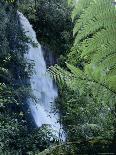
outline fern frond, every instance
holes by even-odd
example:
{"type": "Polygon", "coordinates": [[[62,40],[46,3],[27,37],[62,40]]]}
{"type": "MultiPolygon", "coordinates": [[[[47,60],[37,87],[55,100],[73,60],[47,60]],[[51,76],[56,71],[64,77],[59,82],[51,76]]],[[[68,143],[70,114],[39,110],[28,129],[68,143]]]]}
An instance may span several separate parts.
{"type": "Polygon", "coordinates": [[[66,63],[68,68],[69,68],[71,72],[76,76],[74,77],[79,77],[83,79],[85,76],[84,72],[78,68],[74,67],[74,66],[67,63],[66,63]]]}
{"type": "Polygon", "coordinates": [[[92,0],[87,3],[83,1],[79,1],[74,10],[72,14],[74,20],[74,17],[75,19],[75,26],[73,32],[75,36],[74,49],[69,55],[69,59],[71,57],[73,57],[75,63],[72,64],[76,64],[78,58],[76,58],[74,58],[80,54],[80,57],[85,60],[88,64],[84,64],[84,71],[87,77],[92,80],[98,82],[103,85],[106,85],[107,88],[112,90],[116,92],[116,88],[112,85],[115,83],[116,63],[116,11],[115,7],[112,3],[112,0],[92,0]]]}
{"type": "Polygon", "coordinates": [[[91,59],[91,62],[97,64],[101,63],[104,59],[111,56],[111,55],[115,55],[116,48],[115,44],[116,46],[116,30],[112,29],[106,29],[108,30],[103,30],[99,32],[96,33],[93,38],[87,39],[82,42],[79,46],[80,51],[83,51],[80,53],[82,58],[87,57],[85,58],[91,59]]]}
{"type": "Polygon", "coordinates": [[[72,5],[70,4],[74,1],[72,0],[66,0],[68,1],[68,5],[72,5]]]}
{"type": "Polygon", "coordinates": [[[89,3],[93,0],[86,0],[88,1],[82,0],[78,0],[77,4],[72,13],[72,20],[74,20],[77,16],[78,14],[78,19],[82,13],[83,13],[86,8],[89,8],[87,7],[91,4],[89,3]]]}
{"type": "MultiPolygon", "coordinates": [[[[112,6],[110,1],[107,0],[105,1],[102,0],[94,1],[91,0],[91,2],[89,6],[81,15],[79,19],[77,19],[74,30],[73,29],[74,36],[80,29],[81,31],[83,27],[83,30],[85,26],[87,27],[92,24],[93,22],[93,25],[96,21],[97,22],[102,25],[102,24],[105,25],[109,25],[107,24],[107,20],[108,20],[112,21],[110,24],[113,24],[112,22],[113,22],[113,21],[113,19],[115,23],[115,17],[116,19],[115,12],[115,7],[112,6]],[[99,9],[99,14],[98,12],[99,9]],[[110,15],[110,19],[109,17],[110,15]],[[87,24],[88,26],[86,26],[87,24]]],[[[90,26],[91,28],[93,27],[91,26],[90,26]]],[[[78,4],[77,7],[78,9],[78,4]]],[[[76,7],[75,8],[76,10],[76,7]]]]}

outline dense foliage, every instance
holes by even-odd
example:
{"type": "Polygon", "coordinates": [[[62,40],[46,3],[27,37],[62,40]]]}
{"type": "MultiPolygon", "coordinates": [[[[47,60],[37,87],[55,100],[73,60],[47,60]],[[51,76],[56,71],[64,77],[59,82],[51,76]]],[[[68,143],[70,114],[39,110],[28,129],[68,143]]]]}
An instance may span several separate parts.
{"type": "Polygon", "coordinates": [[[69,141],[80,141],[81,145],[77,145],[77,152],[84,153],[89,152],[98,153],[98,151],[112,151],[111,143],[113,142],[112,146],[115,145],[115,139],[116,141],[115,132],[115,128],[116,124],[115,119],[116,108],[115,110],[116,92],[116,68],[115,64],[116,60],[116,30],[115,28],[116,24],[115,7],[112,3],[112,1],[106,0],[99,0],[95,1],[91,0],[86,1],[82,0],[79,0],[75,6],[72,15],[73,20],[75,24],[74,31],[73,29],[75,39],[74,44],[71,51],[68,55],[68,63],[73,65],[66,64],[71,73],[63,70],[57,66],[52,68],[51,72],[59,82],[61,86],[59,101],[59,106],[61,110],[62,114],[62,120],[68,131],[68,137],[67,137],[69,141]],[[82,146],[81,140],[87,145],[82,147],[82,146]],[[67,87],[64,85],[63,87],[62,80],[66,83],[67,87]],[[90,142],[89,147],[87,146],[90,142]],[[102,141],[104,141],[102,145],[102,141]]]}
{"type": "Polygon", "coordinates": [[[115,153],[116,139],[116,12],[113,0],[69,0],[69,7],[66,0],[6,0],[8,1],[2,0],[0,2],[0,154],[8,152],[12,154],[19,152],[24,155],[28,154],[45,155],[61,155],[59,154],[67,155],[86,154],[111,153],[115,153]],[[17,6],[26,15],[32,24],[37,34],[38,39],[42,45],[49,47],[58,57],[58,65],[51,67],[50,71],[55,79],[59,88],[59,96],[56,102],[56,110],[59,110],[60,116],[60,121],[63,125],[66,132],[66,142],[59,142],[53,137],[52,132],[48,129],[47,124],[38,129],[35,126],[26,103],[26,99],[31,96],[30,86],[28,78],[32,71],[27,66],[27,61],[24,57],[24,55],[28,49],[27,46],[27,42],[32,40],[26,37],[21,27],[17,13],[17,6]],[[73,39],[72,34],[74,34],[74,42],[72,46],[73,39]],[[71,10],[72,12],[72,20],[71,17],[71,10]]]}
{"type": "Polygon", "coordinates": [[[55,55],[59,58],[58,62],[59,64],[63,64],[66,59],[66,55],[72,45],[73,37],[73,31],[72,33],[73,24],[71,18],[71,13],[72,7],[69,7],[67,1],[65,0],[37,0],[35,4],[35,2],[34,0],[30,1],[24,0],[20,5],[20,9],[28,18],[32,24],[35,30],[39,41],[43,46],[47,46],[53,53],[55,55]]]}
{"type": "Polygon", "coordinates": [[[30,89],[30,85],[28,81],[28,77],[31,73],[31,68],[27,68],[27,60],[23,57],[28,48],[26,43],[30,40],[24,36],[25,35],[21,27],[17,13],[17,8],[14,7],[14,4],[10,4],[6,3],[2,0],[0,3],[0,154],[4,154],[7,152],[10,154],[14,154],[20,152],[27,155],[27,152],[38,152],[43,150],[48,147],[52,143],[51,139],[52,135],[46,126],[41,127],[43,128],[38,129],[34,128],[36,127],[26,103],[26,99],[32,95],[30,89]]]}

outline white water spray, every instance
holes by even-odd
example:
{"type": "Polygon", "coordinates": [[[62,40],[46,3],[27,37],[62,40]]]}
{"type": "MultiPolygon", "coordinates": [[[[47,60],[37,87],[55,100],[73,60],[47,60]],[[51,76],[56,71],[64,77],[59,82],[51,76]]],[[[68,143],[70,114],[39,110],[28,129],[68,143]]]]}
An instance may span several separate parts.
{"type": "Polygon", "coordinates": [[[23,14],[18,12],[20,19],[21,24],[24,30],[27,37],[31,38],[32,41],[38,45],[38,47],[33,47],[31,43],[28,44],[29,50],[27,54],[25,54],[25,58],[34,63],[34,67],[33,68],[34,72],[30,78],[30,81],[33,94],[37,99],[38,99],[36,103],[33,99],[29,99],[29,103],[28,103],[31,110],[31,112],[36,123],[38,127],[40,127],[44,124],[46,124],[50,125],[53,130],[55,131],[57,136],[58,136],[59,132],[60,128],[61,130],[60,123],[58,123],[58,121],[59,117],[58,114],[53,114],[55,113],[51,112],[51,108],[54,104],[54,101],[58,94],[57,95],[57,90],[54,88],[53,81],[46,71],[46,64],[43,55],[41,47],[37,40],[36,35],[31,25],[27,19],[23,14]]]}

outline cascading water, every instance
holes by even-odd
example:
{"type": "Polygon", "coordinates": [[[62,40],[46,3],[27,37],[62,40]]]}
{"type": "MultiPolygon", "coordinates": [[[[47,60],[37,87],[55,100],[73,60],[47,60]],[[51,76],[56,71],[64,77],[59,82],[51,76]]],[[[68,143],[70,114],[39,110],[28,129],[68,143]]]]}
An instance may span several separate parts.
{"type": "Polygon", "coordinates": [[[55,113],[51,112],[51,106],[53,106],[55,98],[57,97],[57,89],[54,88],[53,81],[46,71],[46,63],[45,63],[41,47],[37,40],[36,35],[31,25],[27,19],[22,13],[18,12],[21,24],[24,30],[27,37],[31,38],[32,41],[38,45],[37,47],[33,47],[31,43],[28,44],[29,50],[25,56],[25,58],[34,63],[33,71],[34,69],[34,71],[31,77],[30,76],[30,81],[33,94],[37,99],[36,103],[35,100],[31,99],[28,100],[30,109],[36,124],[37,124],[38,127],[40,127],[44,124],[46,124],[50,125],[53,130],[54,130],[56,135],[58,136],[59,132],[61,129],[60,123],[58,123],[59,116],[57,115],[59,114],[53,114],[55,113]]]}

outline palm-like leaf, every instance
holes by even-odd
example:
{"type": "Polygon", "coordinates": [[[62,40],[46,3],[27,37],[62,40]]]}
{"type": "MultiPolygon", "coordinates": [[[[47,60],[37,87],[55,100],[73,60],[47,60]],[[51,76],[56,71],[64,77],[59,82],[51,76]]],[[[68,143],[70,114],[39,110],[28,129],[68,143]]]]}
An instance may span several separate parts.
{"type": "MultiPolygon", "coordinates": [[[[61,83],[65,82],[67,85],[69,87],[75,91],[79,90],[78,91],[81,96],[83,95],[88,101],[92,106],[96,107],[97,111],[101,114],[99,108],[106,109],[107,114],[107,118],[109,125],[111,122],[111,126],[113,126],[113,120],[115,116],[115,111],[116,89],[116,12],[115,7],[112,3],[112,0],[89,0],[87,1],[83,0],[79,0],[77,4],[74,8],[72,15],[73,19],[75,23],[74,31],[73,29],[75,40],[74,45],[70,52],[68,56],[68,61],[67,65],[68,71],[65,70],[56,65],[56,66],[52,67],[50,71],[55,78],[61,83]],[[77,67],[80,61],[83,61],[83,70],[77,67]],[[110,118],[108,121],[108,117],[110,118]]],[[[105,122],[104,116],[100,118],[102,123],[98,122],[99,126],[101,124],[103,130],[105,122]]],[[[105,116],[105,113],[102,114],[105,116]]]]}

